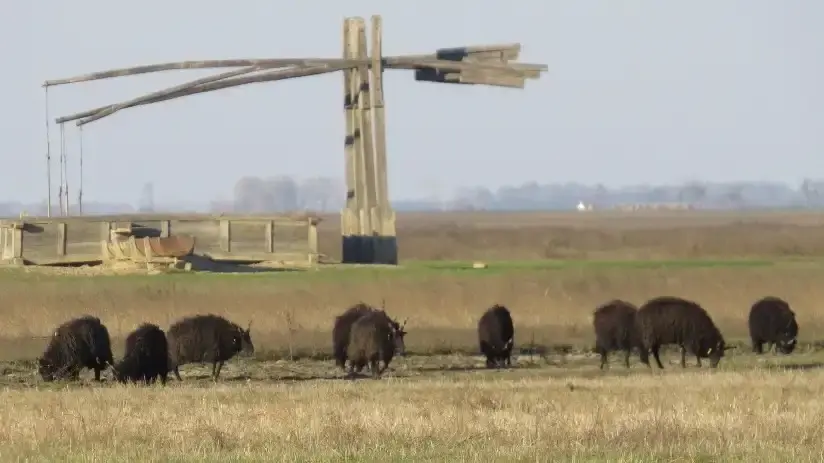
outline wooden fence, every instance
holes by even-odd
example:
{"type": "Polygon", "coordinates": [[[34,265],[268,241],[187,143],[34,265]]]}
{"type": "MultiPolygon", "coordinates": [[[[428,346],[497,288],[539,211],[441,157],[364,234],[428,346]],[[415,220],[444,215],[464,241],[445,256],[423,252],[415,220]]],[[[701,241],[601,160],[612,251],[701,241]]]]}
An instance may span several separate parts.
{"type": "Polygon", "coordinates": [[[177,215],[145,215],[86,216],[78,217],[29,217],[0,220],[0,262],[15,265],[47,265],[95,263],[103,260],[102,243],[112,241],[113,237],[163,237],[185,235],[194,236],[195,244],[194,253],[208,256],[217,261],[278,261],[315,264],[318,258],[317,225],[320,219],[313,217],[203,215],[199,214],[177,215]]]}

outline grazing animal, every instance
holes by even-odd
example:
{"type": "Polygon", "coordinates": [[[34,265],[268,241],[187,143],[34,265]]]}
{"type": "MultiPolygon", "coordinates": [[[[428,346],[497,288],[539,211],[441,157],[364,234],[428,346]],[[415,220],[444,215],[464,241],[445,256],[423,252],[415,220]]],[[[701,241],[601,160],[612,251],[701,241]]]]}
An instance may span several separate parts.
{"type": "Polygon", "coordinates": [[[239,353],[250,355],[254,354],[254,347],[250,335],[250,324],[245,330],[238,325],[220,316],[212,314],[187,317],[171,325],[167,333],[169,356],[169,370],[173,371],[176,377],[180,382],[179,366],[190,363],[212,363],[212,378],[217,380],[224,363],[239,353]]]}
{"type": "Polygon", "coordinates": [[[58,326],[54,332],[43,354],[38,360],[39,367],[38,371],[44,381],[50,381],[67,378],[77,379],[82,368],[94,369],[95,381],[100,381],[100,373],[109,365],[113,364],[113,359],[109,334],[107,329],[97,317],[86,315],[68,321],[58,326]]]}
{"type": "Polygon", "coordinates": [[[351,328],[355,321],[362,316],[367,314],[376,312],[376,309],[366,304],[361,302],[349,308],[340,315],[335,318],[332,334],[333,340],[333,353],[336,365],[346,371],[347,350],[349,345],[350,333],[351,328]]]}
{"type": "Polygon", "coordinates": [[[629,369],[629,361],[632,349],[640,344],[636,335],[635,326],[635,316],[638,308],[633,304],[619,299],[615,299],[605,303],[596,308],[593,315],[593,326],[596,338],[595,352],[599,354],[601,359],[600,369],[603,369],[607,364],[609,351],[623,350],[625,354],[625,364],[629,369]]]}
{"type": "Polygon", "coordinates": [[[659,368],[663,369],[659,354],[661,346],[668,344],[678,345],[681,349],[681,366],[686,368],[686,352],[696,355],[698,367],[701,367],[701,358],[709,358],[711,367],[715,369],[726,350],[733,348],[726,345],[722,335],[706,311],[698,303],[678,297],[662,296],[650,300],[640,307],[636,315],[636,326],[641,346],[641,361],[649,366],[648,352],[652,353],[659,368]]]}
{"type": "Polygon", "coordinates": [[[763,354],[763,343],[769,344],[769,351],[774,347],[783,354],[791,354],[797,345],[798,327],[795,315],[786,301],[778,297],[768,296],[757,301],[752,305],[749,315],[748,322],[753,351],[758,354],[763,354]]]}
{"type": "Polygon", "coordinates": [[[486,357],[486,364],[487,368],[506,366],[511,366],[511,354],[514,344],[514,331],[513,322],[509,310],[505,307],[501,305],[495,304],[482,315],[478,323],[478,332],[480,348],[481,353],[486,357]]]}
{"type": "Polygon", "coordinates": [[[405,355],[404,338],[406,334],[404,327],[405,323],[399,324],[392,320],[383,310],[379,310],[366,313],[352,323],[347,350],[347,356],[350,363],[349,368],[349,375],[354,377],[354,373],[359,372],[368,364],[372,377],[378,379],[389,365],[396,352],[400,355],[405,355]],[[384,363],[380,368],[380,361],[384,363]]]}
{"type": "Polygon", "coordinates": [[[125,354],[119,363],[113,368],[116,380],[122,383],[143,381],[148,385],[154,383],[160,376],[161,384],[166,384],[169,367],[169,353],[167,340],[164,331],[154,324],[144,323],[128,335],[125,342],[125,354]]]}

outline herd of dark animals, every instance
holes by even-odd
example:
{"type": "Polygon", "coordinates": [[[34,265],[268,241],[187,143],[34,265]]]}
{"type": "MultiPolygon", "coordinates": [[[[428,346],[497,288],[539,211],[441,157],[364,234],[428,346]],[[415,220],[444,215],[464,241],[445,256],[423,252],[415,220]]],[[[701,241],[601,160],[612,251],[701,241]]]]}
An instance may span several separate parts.
{"type": "MultiPolygon", "coordinates": [[[[38,360],[38,370],[43,380],[77,379],[82,368],[93,369],[96,382],[100,380],[102,370],[110,367],[117,381],[153,383],[158,379],[165,385],[170,371],[181,382],[179,366],[191,363],[212,363],[212,379],[217,380],[224,363],[238,354],[254,354],[249,325],[246,329],[220,316],[208,314],[186,317],[172,324],[166,333],[156,325],[145,322],[126,337],[124,357],[115,364],[107,328],[98,318],[87,315],[65,322],[55,330],[43,354],[38,360]]],[[[678,297],[664,296],[651,299],[639,307],[617,298],[598,307],[592,316],[596,340],[594,351],[601,356],[600,369],[606,367],[608,352],[623,351],[627,368],[633,350],[638,351],[641,362],[650,368],[649,353],[653,356],[658,367],[664,369],[659,356],[662,345],[675,345],[681,348],[681,366],[686,367],[687,352],[695,356],[700,367],[702,358],[709,358],[710,366],[715,368],[729,346],[705,309],[695,302],[678,297]]],[[[367,367],[374,378],[380,378],[396,354],[404,355],[405,321],[399,324],[383,310],[359,302],[335,318],[332,334],[334,362],[351,378],[367,367]]],[[[751,308],[748,321],[753,351],[762,355],[765,344],[784,354],[791,354],[797,343],[798,327],[795,316],[788,303],[780,298],[769,296],[756,301],[751,308]]],[[[477,328],[480,351],[486,358],[486,368],[510,367],[515,333],[511,313],[506,307],[497,304],[482,313],[477,328]]]]}
{"type": "MultiPolygon", "coordinates": [[[[621,300],[612,300],[597,308],[593,316],[593,325],[596,337],[595,351],[601,356],[601,370],[606,366],[608,351],[623,351],[627,368],[632,350],[637,350],[641,363],[650,366],[648,353],[652,353],[658,367],[663,369],[659,354],[661,347],[668,344],[679,346],[681,351],[681,366],[686,367],[687,352],[694,355],[700,368],[702,358],[708,358],[711,367],[716,368],[725,351],[734,347],[727,346],[722,335],[705,309],[695,302],[677,297],[664,296],[654,298],[637,308],[631,303],[621,300]]],[[[753,351],[762,355],[764,343],[770,348],[784,354],[791,354],[797,345],[798,325],[794,313],[787,302],[778,297],[768,296],[755,302],[751,307],[748,319],[748,324],[753,351]]]]}

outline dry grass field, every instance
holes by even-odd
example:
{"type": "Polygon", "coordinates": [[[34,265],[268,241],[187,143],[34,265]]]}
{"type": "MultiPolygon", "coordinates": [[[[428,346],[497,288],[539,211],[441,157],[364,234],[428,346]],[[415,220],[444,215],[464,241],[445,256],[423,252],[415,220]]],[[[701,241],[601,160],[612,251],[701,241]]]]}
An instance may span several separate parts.
{"type": "MultiPolygon", "coordinates": [[[[0,460],[94,461],[666,461],[824,461],[824,353],[820,352],[824,327],[824,215],[794,213],[726,216],[708,213],[635,214],[399,214],[401,268],[329,268],[305,272],[104,276],[62,275],[41,271],[0,270],[0,410],[0,460]],[[251,322],[256,358],[232,360],[216,385],[206,378],[204,367],[183,367],[184,383],[148,388],[91,384],[43,384],[34,373],[34,362],[56,324],[83,313],[98,315],[109,328],[119,357],[124,336],[144,320],[165,327],[185,314],[220,313],[239,323],[251,322]],[[637,303],[661,294],[686,296],[704,304],[730,342],[739,345],[716,370],[668,366],[664,374],[635,365],[627,372],[616,358],[609,371],[599,372],[592,348],[591,314],[596,305],[617,296],[637,303]],[[412,355],[392,363],[394,371],[382,380],[344,381],[329,358],[333,317],[359,300],[384,305],[395,318],[408,318],[407,348],[412,355]],[[769,293],[787,298],[798,315],[801,346],[792,356],[749,355],[746,318],[751,302],[769,293]],[[475,325],[482,311],[495,302],[509,306],[516,325],[516,346],[524,349],[511,372],[479,370],[475,325]],[[485,260],[488,269],[471,269],[473,259],[485,260]]],[[[335,257],[339,247],[334,218],[328,218],[321,235],[324,252],[335,257]]]]}
{"type": "MultiPolygon", "coordinates": [[[[774,258],[824,256],[824,214],[815,212],[647,211],[629,212],[605,211],[575,212],[476,212],[398,213],[397,224],[401,260],[465,260],[476,259],[499,260],[573,259],[617,259],[774,258]]],[[[319,230],[323,254],[340,259],[340,220],[338,216],[325,216],[319,230]]]]}
{"type": "MultiPolygon", "coordinates": [[[[632,373],[615,364],[608,372],[599,372],[593,361],[580,360],[567,363],[534,364],[521,357],[511,371],[479,371],[480,360],[400,358],[393,372],[381,380],[315,379],[313,371],[332,369],[317,362],[231,362],[224,380],[193,379],[193,374],[204,376],[206,369],[184,371],[184,382],[152,387],[83,384],[10,387],[0,390],[0,458],[4,461],[457,461],[509,461],[700,462],[705,461],[820,462],[824,453],[824,370],[819,370],[821,354],[799,354],[793,358],[738,355],[724,361],[718,370],[671,367],[663,373],[649,372],[633,364],[632,373]],[[436,369],[452,365],[456,370],[436,369]]],[[[7,364],[5,377],[32,378],[28,368],[16,372],[7,364]]]]}

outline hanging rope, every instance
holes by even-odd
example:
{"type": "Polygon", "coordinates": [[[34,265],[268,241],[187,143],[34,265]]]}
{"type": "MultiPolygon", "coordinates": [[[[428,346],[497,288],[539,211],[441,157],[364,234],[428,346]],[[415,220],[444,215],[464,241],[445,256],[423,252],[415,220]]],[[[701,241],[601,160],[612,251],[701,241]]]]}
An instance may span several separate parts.
{"type": "Polygon", "coordinates": [[[47,216],[51,217],[51,176],[50,142],[50,128],[49,103],[48,86],[44,87],[45,105],[46,152],[47,170],[47,202],[46,206],[47,210],[47,216]]]}
{"type": "Polygon", "coordinates": [[[79,215],[83,215],[83,202],[82,204],[83,196],[83,128],[81,125],[79,128],[79,164],[80,168],[79,173],[79,179],[78,202],[78,211],[79,215]]]}
{"type": "Polygon", "coordinates": [[[58,194],[59,196],[59,203],[60,211],[61,215],[65,215],[64,198],[64,171],[65,145],[65,130],[64,123],[60,123],[60,150],[59,161],[60,181],[58,194]]]}

